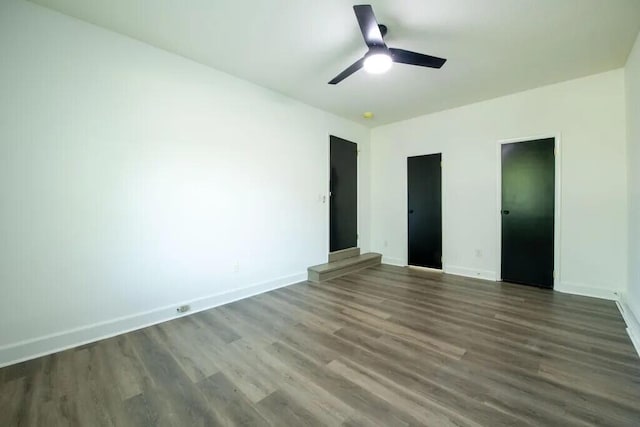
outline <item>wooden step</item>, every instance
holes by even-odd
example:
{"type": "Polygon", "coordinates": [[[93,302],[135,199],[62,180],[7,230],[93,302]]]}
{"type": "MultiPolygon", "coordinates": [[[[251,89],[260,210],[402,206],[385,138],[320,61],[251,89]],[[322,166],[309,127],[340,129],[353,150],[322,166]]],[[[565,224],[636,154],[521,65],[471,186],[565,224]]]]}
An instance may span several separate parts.
{"type": "Polygon", "coordinates": [[[381,259],[382,255],[377,253],[367,253],[362,255],[347,258],[336,261],[314,266],[308,268],[308,280],[314,282],[319,282],[324,281],[351,273],[363,269],[381,264],[381,259]]]}
{"type": "Polygon", "coordinates": [[[352,257],[356,257],[360,255],[360,248],[349,248],[329,253],[328,260],[329,263],[333,262],[352,257]]]}

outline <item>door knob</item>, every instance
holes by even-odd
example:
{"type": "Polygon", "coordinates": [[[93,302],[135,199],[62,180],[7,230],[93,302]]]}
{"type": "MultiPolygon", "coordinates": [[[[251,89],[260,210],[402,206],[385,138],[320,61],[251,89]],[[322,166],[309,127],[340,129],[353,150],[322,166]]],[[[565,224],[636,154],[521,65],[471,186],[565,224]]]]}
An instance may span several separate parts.
{"type": "Polygon", "coordinates": [[[414,212],[413,208],[412,210],[411,208],[409,211],[409,214],[413,214],[414,212]]]}
{"type": "Polygon", "coordinates": [[[502,210],[502,214],[505,215],[509,215],[510,213],[510,211],[508,210],[502,210]]]}

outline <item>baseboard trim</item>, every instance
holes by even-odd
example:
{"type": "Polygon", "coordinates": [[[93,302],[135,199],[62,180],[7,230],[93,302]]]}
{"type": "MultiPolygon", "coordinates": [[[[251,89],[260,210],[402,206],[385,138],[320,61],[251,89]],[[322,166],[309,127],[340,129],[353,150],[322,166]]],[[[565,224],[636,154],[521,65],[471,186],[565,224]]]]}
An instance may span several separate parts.
{"type": "Polygon", "coordinates": [[[627,326],[626,330],[635,349],[640,358],[640,322],[637,320],[640,319],[640,310],[634,310],[629,304],[624,295],[616,303],[621,314],[627,326]]]}
{"type": "Polygon", "coordinates": [[[406,267],[407,263],[400,259],[383,256],[382,261],[383,264],[385,264],[402,267],[406,267]]]}
{"type": "Polygon", "coordinates": [[[308,273],[304,272],[256,284],[246,287],[188,301],[180,302],[148,311],[93,324],[80,327],[0,347],[0,368],[50,354],[136,330],[226,304],[286,286],[305,281],[308,273]],[[186,304],[192,306],[189,312],[182,314],[176,312],[176,307],[186,304]]]}
{"type": "Polygon", "coordinates": [[[443,268],[444,273],[449,274],[472,278],[483,279],[493,281],[497,281],[497,274],[493,271],[472,269],[458,266],[450,265],[444,265],[443,268]]]}
{"type": "Polygon", "coordinates": [[[599,288],[572,283],[564,282],[554,284],[554,290],[560,292],[569,294],[578,295],[616,301],[620,299],[620,293],[616,291],[599,288]]]}

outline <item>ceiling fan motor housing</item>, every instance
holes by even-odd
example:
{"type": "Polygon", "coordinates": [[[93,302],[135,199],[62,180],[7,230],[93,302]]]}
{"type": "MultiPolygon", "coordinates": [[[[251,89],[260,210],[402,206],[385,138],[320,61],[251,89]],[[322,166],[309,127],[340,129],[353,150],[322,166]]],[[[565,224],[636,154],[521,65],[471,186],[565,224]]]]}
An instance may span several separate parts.
{"type": "Polygon", "coordinates": [[[391,56],[391,54],[389,48],[385,46],[372,46],[364,56],[366,58],[370,56],[379,54],[383,54],[391,56]]]}

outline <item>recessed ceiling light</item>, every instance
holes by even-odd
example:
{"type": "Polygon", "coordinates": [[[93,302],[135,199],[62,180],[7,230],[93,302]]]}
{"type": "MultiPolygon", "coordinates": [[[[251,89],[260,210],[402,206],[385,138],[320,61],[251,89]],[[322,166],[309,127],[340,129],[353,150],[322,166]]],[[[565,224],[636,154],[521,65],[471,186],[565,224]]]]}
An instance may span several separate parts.
{"type": "Polygon", "coordinates": [[[375,115],[371,112],[365,112],[364,111],[363,116],[365,119],[369,119],[373,118],[373,115],[375,115]]]}

